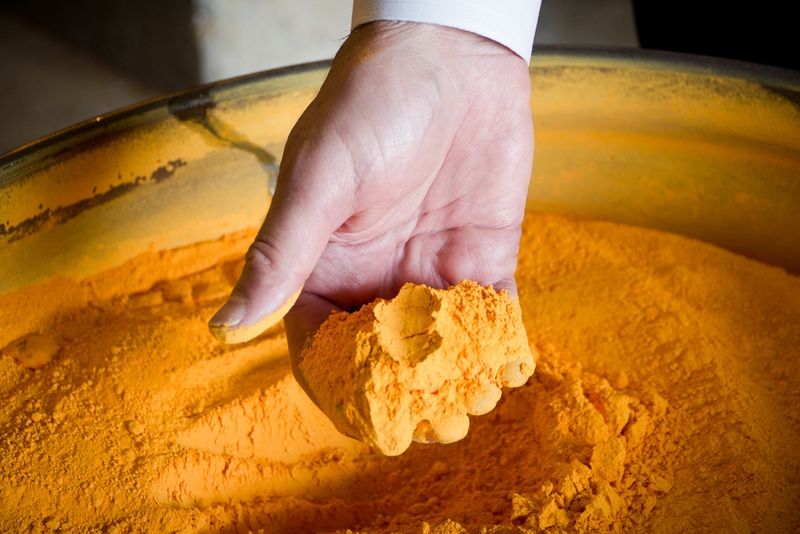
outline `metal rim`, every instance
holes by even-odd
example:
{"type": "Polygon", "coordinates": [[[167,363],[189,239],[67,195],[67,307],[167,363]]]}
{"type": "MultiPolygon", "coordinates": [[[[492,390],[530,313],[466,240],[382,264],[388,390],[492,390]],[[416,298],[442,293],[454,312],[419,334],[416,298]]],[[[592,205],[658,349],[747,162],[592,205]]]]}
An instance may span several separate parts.
{"type": "MultiPolygon", "coordinates": [[[[534,58],[543,58],[565,56],[584,59],[626,60],[652,67],[678,67],[679,71],[718,75],[752,81],[800,106],[800,72],[771,66],[713,57],[637,48],[618,47],[555,46],[541,45],[536,47],[534,58]]],[[[15,167],[32,154],[47,148],[54,149],[61,143],[80,137],[90,137],[93,133],[141,114],[169,106],[190,109],[207,101],[209,92],[241,87],[253,82],[258,82],[293,74],[299,74],[330,66],[332,60],[321,60],[262,71],[209,83],[170,93],[128,106],[88,119],[29,142],[0,155],[0,174],[15,167]]]]}

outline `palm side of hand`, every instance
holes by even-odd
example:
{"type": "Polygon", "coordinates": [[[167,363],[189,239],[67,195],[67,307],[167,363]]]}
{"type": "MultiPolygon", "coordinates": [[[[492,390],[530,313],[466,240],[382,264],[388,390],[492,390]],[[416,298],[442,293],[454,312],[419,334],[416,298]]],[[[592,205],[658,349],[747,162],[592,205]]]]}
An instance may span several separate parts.
{"type": "Polygon", "coordinates": [[[275,199],[261,233],[248,254],[248,265],[234,293],[248,300],[248,312],[260,308],[252,303],[266,293],[287,294],[304,283],[299,299],[285,320],[293,355],[334,308],[352,309],[377,297],[392,297],[405,282],[420,282],[443,288],[467,278],[515,292],[514,273],[533,148],[529,104],[529,79],[525,62],[501,46],[458,30],[414,24],[383,23],[347,40],[318,96],[298,122],[287,143],[275,199]],[[277,279],[274,270],[283,270],[282,280],[277,279]]]}

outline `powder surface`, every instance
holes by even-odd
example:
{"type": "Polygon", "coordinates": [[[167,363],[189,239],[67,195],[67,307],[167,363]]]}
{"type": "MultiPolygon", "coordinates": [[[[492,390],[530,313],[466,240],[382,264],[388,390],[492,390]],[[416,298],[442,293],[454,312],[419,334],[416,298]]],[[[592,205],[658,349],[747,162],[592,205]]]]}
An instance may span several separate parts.
{"type": "Polygon", "coordinates": [[[422,285],[406,284],[392,300],[379,299],[350,314],[343,312],[334,313],[323,324],[300,355],[298,368],[319,406],[342,432],[361,439],[387,455],[401,455],[415,441],[425,443],[451,443],[464,438],[469,430],[469,415],[482,415],[492,410],[500,399],[502,386],[517,387],[523,385],[533,373],[535,366],[522,320],[519,303],[505,292],[499,293],[470,281],[465,281],[447,290],[438,290],[422,285]]]}
{"type": "Polygon", "coordinates": [[[693,240],[631,227],[529,214],[525,222],[517,279],[523,319],[538,369],[526,385],[506,390],[493,412],[470,419],[469,435],[452,445],[413,443],[405,453],[391,458],[341,434],[293,380],[282,329],[278,326],[245,345],[223,346],[206,333],[206,322],[230,289],[252,234],[161,253],[150,252],[121,267],[79,282],[58,278],[0,300],[0,531],[141,532],[295,532],[334,531],[451,533],[482,532],[797,532],[800,528],[800,388],[800,278],[693,240]]]}

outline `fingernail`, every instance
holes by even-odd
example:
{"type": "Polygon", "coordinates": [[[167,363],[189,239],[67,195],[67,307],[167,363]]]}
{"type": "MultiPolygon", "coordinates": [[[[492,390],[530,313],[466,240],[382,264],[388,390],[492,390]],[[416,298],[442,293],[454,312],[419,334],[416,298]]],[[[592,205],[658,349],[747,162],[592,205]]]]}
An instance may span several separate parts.
{"type": "Polygon", "coordinates": [[[231,298],[219,309],[209,321],[209,325],[214,326],[223,326],[230,327],[237,326],[242,320],[246,311],[246,306],[244,301],[236,298],[231,298]]]}

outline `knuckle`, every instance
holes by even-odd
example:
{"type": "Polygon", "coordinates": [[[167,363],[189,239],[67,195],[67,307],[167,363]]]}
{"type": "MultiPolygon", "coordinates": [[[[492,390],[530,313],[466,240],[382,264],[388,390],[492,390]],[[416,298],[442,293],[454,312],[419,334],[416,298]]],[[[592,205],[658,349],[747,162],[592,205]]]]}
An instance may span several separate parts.
{"type": "Polygon", "coordinates": [[[264,236],[258,236],[250,246],[245,256],[246,261],[255,269],[264,273],[272,271],[279,265],[279,250],[272,241],[272,240],[264,236]]]}
{"type": "Polygon", "coordinates": [[[297,284],[302,283],[302,277],[295,262],[287,261],[286,253],[279,243],[268,235],[259,235],[253,242],[247,252],[245,257],[249,269],[258,277],[262,279],[270,275],[280,275],[281,278],[286,278],[297,284]]]}

